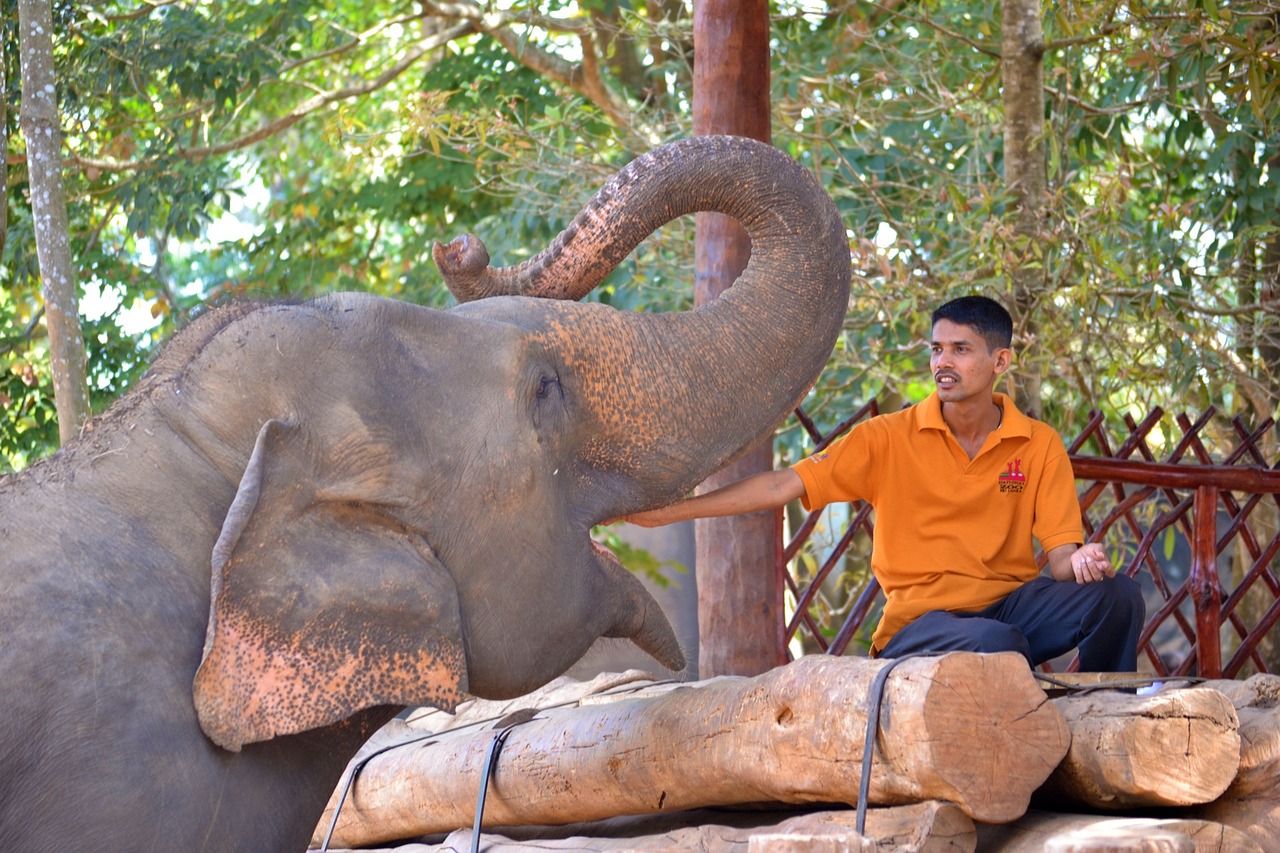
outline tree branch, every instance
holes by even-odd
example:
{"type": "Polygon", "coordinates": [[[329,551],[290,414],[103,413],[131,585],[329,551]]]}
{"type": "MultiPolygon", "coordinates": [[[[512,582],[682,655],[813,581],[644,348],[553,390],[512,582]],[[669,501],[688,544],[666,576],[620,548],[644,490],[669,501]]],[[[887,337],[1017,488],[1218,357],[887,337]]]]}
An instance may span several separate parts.
{"type": "Polygon", "coordinates": [[[999,50],[976,41],[960,33],[951,30],[937,23],[928,17],[920,18],[901,11],[895,8],[896,4],[890,5],[883,3],[872,3],[871,7],[890,17],[895,17],[930,28],[941,34],[967,45],[979,53],[998,59],[1002,58],[999,50]]]}
{"type": "Polygon", "coordinates": [[[35,331],[45,312],[45,308],[42,304],[33,314],[30,320],[24,329],[17,337],[8,339],[0,349],[0,356],[6,355],[27,343],[35,337],[35,331]]]}
{"type": "Polygon", "coordinates": [[[537,16],[487,12],[479,6],[466,0],[454,0],[454,2],[428,3],[428,7],[440,15],[468,20],[480,31],[497,40],[517,61],[546,78],[579,94],[606,114],[621,129],[631,128],[635,117],[625,100],[609,89],[600,76],[598,60],[590,27],[583,25],[572,25],[559,19],[537,16]],[[582,43],[583,61],[576,65],[539,47],[510,28],[516,23],[549,31],[576,35],[582,43]]]}
{"type": "Polygon", "coordinates": [[[1120,115],[1135,109],[1150,105],[1152,99],[1134,101],[1107,107],[1100,107],[1088,103],[1076,96],[1046,84],[1044,88],[1046,93],[1073,106],[1090,115],[1120,115]]]}
{"type": "MultiPolygon", "coordinates": [[[[357,84],[321,93],[299,104],[278,119],[230,141],[215,145],[179,149],[174,153],[186,159],[201,159],[245,148],[285,131],[317,111],[334,103],[358,97],[383,88],[401,75],[428,54],[455,39],[476,32],[474,23],[467,21],[421,41],[400,60],[376,78],[357,84]]],[[[160,158],[154,157],[128,162],[71,155],[67,164],[82,169],[96,169],[106,172],[123,172],[141,169],[155,164],[160,158]]]]}

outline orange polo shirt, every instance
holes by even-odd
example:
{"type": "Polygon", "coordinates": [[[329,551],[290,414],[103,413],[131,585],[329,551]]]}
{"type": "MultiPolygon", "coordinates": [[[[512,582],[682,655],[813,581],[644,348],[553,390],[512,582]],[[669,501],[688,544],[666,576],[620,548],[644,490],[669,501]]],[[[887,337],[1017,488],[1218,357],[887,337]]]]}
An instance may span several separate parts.
{"type": "Polygon", "coordinates": [[[1033,536],[1046,551],[1061,545],[1083,542],[1082,525],[1072,468],[1061,438],[1051,427],[1024,416],[1005,395],[994,395],[1003,412],[1002,422],[971,461],[944,421],[936,393],[915,406],[862,423],[826,449],[792,466],[806,487],[804,506],[812,511],[837,501],[867,500],[876,510],[872,568],[887,597],[883,615],[873,637],[873,649],[879,651],[906,624],[930,610],[977,611],[989,606],[1037,576],[1033,536]]]}

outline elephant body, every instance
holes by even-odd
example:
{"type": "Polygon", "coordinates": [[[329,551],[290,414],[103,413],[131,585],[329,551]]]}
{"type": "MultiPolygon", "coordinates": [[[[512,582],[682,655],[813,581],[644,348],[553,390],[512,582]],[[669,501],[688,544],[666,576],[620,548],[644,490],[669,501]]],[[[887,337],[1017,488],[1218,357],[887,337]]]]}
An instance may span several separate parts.
{"type": "Polygon", "coordinates": [[[357,294],[327,296],[302,305],[232,306],[204,314],[170,342],[140,384],[59,453],[0,483],[0,850],[302,850],[347,760],[371,732],[407,703],[451,707],[466,693],[496,698],[520,695],[565,671],[599,636],[628,637],[672,669],[684,663],[662,612],[632,576],[588,537],[593,524],[677,498],[772,428],[807,390],[834,343],[848,298],[848,243],[831,202],[805,171],[766,145],[705,137],[658,149],[621,172],[551,247],[523,267],[494,271],[475,237],[438,248],[436,260],[463,304],[445,312],[357,294]],[[718,306],[675,315],[637,315],[576,301],[652,230],[674,217],[707,208],[742,220],[754,239],[751,265],[718,306]],[[762,379],[739,378],[753,360],[762,379]]]}

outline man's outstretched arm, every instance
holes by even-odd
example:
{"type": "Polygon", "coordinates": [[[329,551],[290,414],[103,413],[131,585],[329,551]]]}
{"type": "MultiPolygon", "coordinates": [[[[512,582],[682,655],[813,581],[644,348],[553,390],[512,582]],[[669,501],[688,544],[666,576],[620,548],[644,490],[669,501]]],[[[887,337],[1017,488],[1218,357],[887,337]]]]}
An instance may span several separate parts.
{"type": "Polygon", "coordinates": [[[777,508],[805,494],[805,488],[798,474],[789,468],[758,473],[710,492],[681,500],[667,506],[634,514],[620,519],[644,527],[655,527],[696,518],[728,516],[777,508]]]}

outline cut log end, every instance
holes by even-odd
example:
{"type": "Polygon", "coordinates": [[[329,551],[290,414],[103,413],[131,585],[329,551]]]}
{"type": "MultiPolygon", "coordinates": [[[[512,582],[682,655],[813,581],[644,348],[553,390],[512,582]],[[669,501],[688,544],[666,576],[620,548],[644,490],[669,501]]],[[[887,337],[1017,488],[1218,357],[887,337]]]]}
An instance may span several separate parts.
{"type": "Polygon", "coordinates": [[[1230,701],[1217,690],[1194,688],[1141,696],[1108,692],[1052,700],[1068,721],[1072,734],[1070,751],[1045,788],[1042,796],[1101,809],[1186,806],[1207,803],[1222,795],[1235,777],[1240,763],[1239,721],[1230,701]]]}
{"type": "MultiPolygon", "coordinates": [[[[1038,685],[1024,659],[1015,652],[995,655],[951,654],[938,660],[930,689],[921,697],[923,709],[918,718],[924,726],[918,735],[929,747],[929,760],[923,763],[922,781],[931,796],[956,801],[976,820],[997,823],[1015,819],[1027,810],[1031,793],[1046,780],[1067,752],[1071,735],[1065,721],[1038,685]]],[[[912,701],[909,663],[899,667],[907,681],[900,697],[893,691],[894,704],[912,701]]]]}

